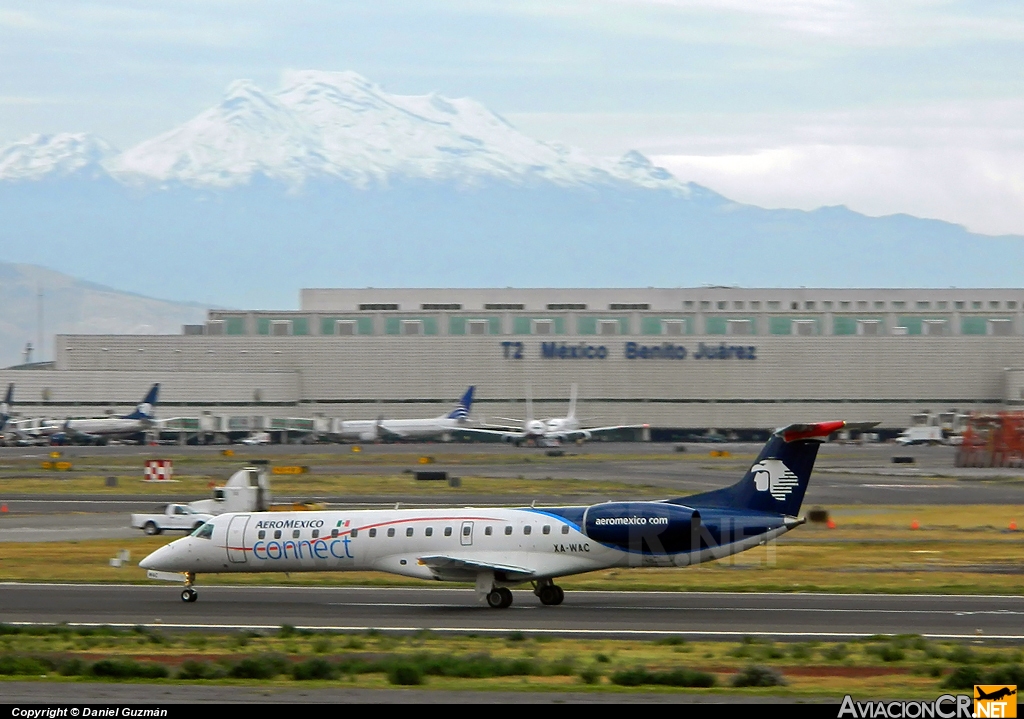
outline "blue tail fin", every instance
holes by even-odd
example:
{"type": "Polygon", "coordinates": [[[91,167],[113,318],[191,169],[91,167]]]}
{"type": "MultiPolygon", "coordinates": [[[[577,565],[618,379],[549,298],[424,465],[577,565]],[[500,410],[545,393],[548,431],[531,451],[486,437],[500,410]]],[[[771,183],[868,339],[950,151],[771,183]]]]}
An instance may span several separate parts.
{"type": "Polygon", "coordinates": [[[472,404],[475,386],[469,386],[457,405],[446,417],[450,419],[463,420],[468,419],[472,404]]]}
{"type": "Polygon", "coordinates": [[[159,387],[159,383],[155,383],[140,403],[132,413],[122,416],[126,419],[153,419],[153,409],[157,403],[159,387]]]}
{"type": "Polygon", "coordinates": [[[733,486],[696,495],[674,499],[669,502],[698,508],[709,507],[759,511],[790,516],[798,516],[820,444],[832,433],[844,428],[864,430],[878,423],[851,423],[839,421],[790,425],[776,431],[765,445],[755,461],[740,481],[733,486]]]}
{"type": "Polygon", "coordinates": [[[13,403],[13,397],[14,383],[10,383],[7,390],[5,397],[2,404],[0,404],[0,430],[2,430],[6,425],[10,417],[11,406],[13,403]]]}

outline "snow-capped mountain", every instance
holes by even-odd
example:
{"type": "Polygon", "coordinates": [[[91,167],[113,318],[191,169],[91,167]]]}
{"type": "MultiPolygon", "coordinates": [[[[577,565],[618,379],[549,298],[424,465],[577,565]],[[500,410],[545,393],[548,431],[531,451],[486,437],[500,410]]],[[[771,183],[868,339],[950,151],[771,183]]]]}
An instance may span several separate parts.
{"type": "Polygon", "coordinates": [[[1024,237],[980,237],[952,224],[900,215],[873,219],[840,207],[812,211],[768,210],[731,201],[706,188],[680,181],[636,151],[612,161],[527,137],[475,100],[389,94],[356,73],[303,71],[286,75],[280,89],[269,93],[248,80],[232,83],[222,101],[182,125],[119,154],[104,141],[85,135],[33,136],[0,151],[0,260],[40,265],[140,294],[270,309],[293,307],[301,287],[322,286],[691,286],[709,283],[760,286],[1020,286],[1015,268],[1024,262],[1024,237]]]}
{"type": "Polygon", "coordinates": [[[54,135],[35,134],[16,142],[0,150],[0,180],[33,181],[51,177],[60,178],[78,174],[96,176],[104,174],[103,162],[112,158],[117,152],[111,145],[99,138],[85,133],[61,133],[54,135]]]}
{"type": "Polygon", "coordinates": [[[25,179],[31,167],[34,180],[50,172],[62,172],[101,163],[113,177],[129,184],[174,183],[194,187],[227,188],[246,184],[259,175],[296,187],[314,179],[339,179],[357,187],[382,186],[394,180],[423,180],[475,185],[490,181],[520,184],[540,181],[566,186],[620,183],[686,192],[688,187],[634,151],[618,162],[589,157],[580,151],[528,138],[475,100],[449,99],[436,94],[408,96],[390,94],[357,73],[302,71],[285,74],[282,90],[269,94],[247,79],[231,83],[222,102],[178,127],[115,156],[107,143],[84,135],[29,138],[3,151],[0,162],[0,179],[25,179]]]}

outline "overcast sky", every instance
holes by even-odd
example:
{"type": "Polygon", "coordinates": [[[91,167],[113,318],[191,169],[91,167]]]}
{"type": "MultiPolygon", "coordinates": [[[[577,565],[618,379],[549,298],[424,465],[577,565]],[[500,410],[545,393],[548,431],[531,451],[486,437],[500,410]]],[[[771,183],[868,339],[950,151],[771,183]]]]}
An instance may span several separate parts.
{"type": "Polygon", "coordinates": [[[769,207],[804,208],[842,204],[873,216],[901,212],[958,222],[977,232],[1024,234],[1024,4],[1018,0],[568,0],[414,0],[345,2],[338,0],[149,0],[5,0],[0,13],[0,145],[35,132],[88,131],[123,149],[180,123],[218,101],[230,81],[246,77],[272,91],[289,69],[355,70],[393,93],[474,97],[535,138],[562,142],[605,156],[637,148],[684,180],[696,181],[734,199],[769,207]]]}

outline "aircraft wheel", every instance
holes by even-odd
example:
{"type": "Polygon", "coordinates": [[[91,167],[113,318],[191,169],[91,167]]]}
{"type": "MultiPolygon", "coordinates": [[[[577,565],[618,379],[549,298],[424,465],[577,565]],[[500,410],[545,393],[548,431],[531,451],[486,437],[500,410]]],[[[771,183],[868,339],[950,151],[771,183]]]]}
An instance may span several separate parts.
{"type": "Polygon", "coordinates": [[[543,587],[539,590],[538,596],[542,604],[549,606],[556,606],[562,603],[564,599],[564,591],[556,585],[551,584],[543,587]]]}
{"type": "Polygon", "coordinates": [[[193,603],[197,601],[198,597],[198,592],[193,588],[189,587],[182,590],[181,594],[181,598],[183,602],[189,603],[193,603]]]}
{"type": "Polygon", "coordinates": [[[487,596],[487,603],[491,608],[502,609],[509,607],[512,603],[514,597],[508,588],[502,587],[492,590],[487,596]]]}
{"type": "Polygon", "coordinates": [[[157,535],[161,533],[161,529],[156,523],[152,521],[148,521],[144,526],[144,530],[147,535],[157,535]]]}

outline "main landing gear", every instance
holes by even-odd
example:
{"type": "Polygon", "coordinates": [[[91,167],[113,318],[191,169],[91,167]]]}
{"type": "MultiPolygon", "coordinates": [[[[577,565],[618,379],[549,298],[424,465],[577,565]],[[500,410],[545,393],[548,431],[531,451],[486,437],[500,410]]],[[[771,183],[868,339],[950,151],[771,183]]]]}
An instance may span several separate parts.
{"type": "Polygon", "coordinates": [[[560,605],[564,599],[564,591],[550,580],[546,580],[534,584],[534,592],[538,597],[543,605],[552,606],[560,605]]]}
{"type": "Polygon", "coordinates": [[[499,587],[494,589],[486,595],[486,599],[489,606],[496,609],[503,609],[508,607],[512,604],[513,596],[510,590],[505,587],[499,587]]]}
{"type": "Polygon", "coordinates": [[[191,572],[186,572],[185,588],[181,591],[181,598],[183,602],[190,603],[196,602],[198,598],[198,592],[193,586],[195,579],[195,573],[191,572]]]}

